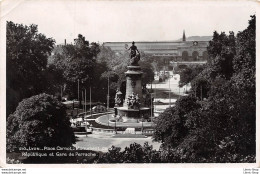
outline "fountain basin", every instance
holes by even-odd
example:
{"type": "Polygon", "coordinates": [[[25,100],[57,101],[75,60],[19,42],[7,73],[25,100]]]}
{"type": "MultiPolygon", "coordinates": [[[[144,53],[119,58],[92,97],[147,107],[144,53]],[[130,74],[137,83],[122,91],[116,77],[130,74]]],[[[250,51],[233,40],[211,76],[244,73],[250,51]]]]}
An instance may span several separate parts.
{"type": "Polygon", "coordinates": [[[142,107],[138,109],[130,109],[126,107],[118,107],[117,110],[118,115],[122,120],[122,122],[127,123],[138,123],[140,119],[144,118],[148,118],[150,117],[151,109],[147,107],[142,107]]]}

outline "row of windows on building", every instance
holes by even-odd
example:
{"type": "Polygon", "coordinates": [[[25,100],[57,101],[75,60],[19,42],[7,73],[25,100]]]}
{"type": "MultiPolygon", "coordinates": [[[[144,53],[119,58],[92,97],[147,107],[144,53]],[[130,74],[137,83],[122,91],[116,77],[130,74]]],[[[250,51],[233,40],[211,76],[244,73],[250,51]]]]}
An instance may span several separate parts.
{"type": "Polygon", "coordinates": [[[193,51],[191,56],[190,57],[187,51],[183,51],[182,54],[181,58],[182,58],[183,61],[195,61],[202,60],[206,60],[208,59],[208,55],[207,51],[204,51],[202,54],[202,56],[199,56],[199,52],[197,51],[193,51]]]}
{"type": "Polygon", "coordinates": [[[160,57],[175,57],[176,59],[176,61],[204,61],[208,59],[208,55],[207,51],[203,51],[201,56],[198,51],[193,51],[191,55],[189,55],[188,51],[183,51],[181,55],[182,56],[176,56],[176,54],[152,54],[153,56],[160,57]]]}

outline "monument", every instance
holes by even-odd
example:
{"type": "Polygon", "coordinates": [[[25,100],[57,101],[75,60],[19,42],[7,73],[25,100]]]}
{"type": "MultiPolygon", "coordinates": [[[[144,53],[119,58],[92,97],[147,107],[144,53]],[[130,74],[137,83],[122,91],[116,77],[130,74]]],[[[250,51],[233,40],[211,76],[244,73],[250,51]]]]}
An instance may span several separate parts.
{"type": "Polygon", "coordinates": [[[142,90],[142,84],[141,79],[142,73],[141,68],[138,63],[140,59],[140,54],[136,46],[134,45],[135,43],[133,42],[131,47],[128,50],[130,49],[130,65],[126,67],[129,69],[125,72],[126,80],[126,92],[125,99],[123,100],[118,97],[121,95],[116,95],[116,98],[115,98],[117,106],[116,109],[116,117],[117,121],[123,122],[126,123],[138,123],[150,117],[151,109],[146,105],[144,101],[145,101],[142,90]],[[124,102],[119,102],[119,101],[123,101],[124,102]],[[121,103],[121,106],[118,104],[121,103]]]}

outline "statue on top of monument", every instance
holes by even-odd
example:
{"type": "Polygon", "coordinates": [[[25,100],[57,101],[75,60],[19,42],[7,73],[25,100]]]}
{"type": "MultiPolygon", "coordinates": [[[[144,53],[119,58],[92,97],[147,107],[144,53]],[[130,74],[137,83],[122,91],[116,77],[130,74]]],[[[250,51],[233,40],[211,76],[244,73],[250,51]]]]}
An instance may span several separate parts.
{"type": "Polygon", "coordinates": [[[130,50],[130,61],[131,65],[138,66],[138,62],[140,59],[140,53],[136,46],[135,47],[135,43],[133,40],[132,45],[132,46],[127,49],[130,50]]]}

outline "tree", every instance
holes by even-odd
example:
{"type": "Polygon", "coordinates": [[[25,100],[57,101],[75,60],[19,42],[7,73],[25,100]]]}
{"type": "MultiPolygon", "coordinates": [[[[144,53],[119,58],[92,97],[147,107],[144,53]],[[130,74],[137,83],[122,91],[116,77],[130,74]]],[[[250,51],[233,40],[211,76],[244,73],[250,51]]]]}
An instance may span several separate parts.
{"type": "Polygon", "coordinates": [[[256,60],[256,56],[255,52],[256,40],[255,42],[256,36],[256,19],[255,15],[251,16],[251,20],[249,22],[249,26],[243,31],[238,33],[237,36],[237,54],[234,58],[233,63],[234,73],[235,71],[234,80],[236,86],[240,86],[241,89],[248,91],[248,93],[252,94],[251,100],[252,98],[254,101],[255,95],[255,84],[256,64],[255,66],[256,60]]]}
{"type": "MultiPolygon", "coordinates": [[[[109,70],[109,69],[106,65],[106,69],[105,67],[102,72],[100,70],[100,72],[97,76],[96,81],[95,79],[96,83],[98,80],[98,84],[96,86],[99,91],[96,95],[96,100],[100,100],[99,101],[102,99],[105,103],[107,101],[108,89],[108,84],[109,86],[109,105],[114,106],[114,97],[116,93],[116,90],[119,88],[117,83],[118,79],[118,75],[113,71],[109,70]]],[[[102,63],[105,64],[105,62],[102,63]]],[[[96,69],[97,70],[98,66],[96,69]]]]}
{"type": "Polygon", "coordinates": [[[191,82],[196,76],[200,74],[205,67],[204,65],[197,65],[195,66],[189,66],[180,71],[180,86],[186,85],[187,84],[191,82]]]}
{"type": "Polygon", "coordinates": [[[195,97],[189,96],[185,96],[180,98],[177,102],[175,107],[167,108],[158,118],[156,122],[155,131],[153,137],[155,141],[163,142],[162,143],[162,147],[165,149],[171,149],[177,146],[183,139],[187,134],[188,130],[185,128],[185,124],[187,117],[186,115],[190,112],[200,108],[200,106],[197,102],[195,97]]]}
{"type": "Polygon", "coordinates": [[[62,84],[62,86],[66,87],[65,92],[71,96],[74,97],[78,96],[77,95],[77,81],[79,80],[81,81],[83,86],[87,86],[93,79],[96,65],[96,57],[100,50],[98,44],[94,43],[89,44],[89,43],[80,33],[77,38],[73,40],[75,41],[74,45],[70,44],[64,45],[60,47],[62,48],[60,51],[54,52],[53,59],[53,63],[57,69],[61,70],[63,72],[63,76],[65,80],[65,84],[62,84]]]}
{"type": "Polygon", "coordinates": [[[182,131],[184,127],[182,126],[184,125],[180,116],[176,114],[175,115],[176,109],[174,108],[167,108],[159,117],[156,121],[155,131],[153,135],[154,140],[157,141],[162,142],[162,146],[164,149],[171,148],[175,146],[180,142],[182,137],[184,136],[182,131]]]}
{"type": "Polygon", "coordinates": [[[145,142],[143,146],[139,144],[135,143],[129,145],[131,146],[125,148],[122,152],[121,149],[121,148],[113,146],[109,149],[107,153],[103,154],[97,161],[97,163],[159,163],[161,162],[160,153],[160,152],[153,149],[153,146],[148,144],[148,142],[145,142]]]}
{"type": "Polygon", "coordinates": [[[97,62],[102,62],[106,63],[109,69],[109,70],[113,70],[113,69],[119,62],[114,51],[112,51],[110,47],[107,47],[103,45],[100,46],[100,51],[97,56],[97,62]]]}
{"type": "Polygon", "coordinates": [[[53,48],[55,41],[51,38],[46,38],[46,36],[40,33],[38,33],[38,29],[37,25],[33,25],[28,26],[20,24],[16,24],[10,21],[7,22],[6,44],[7,58],[6,56],[7,76],[7,116],[14,111],[20,101],[24,98],[32,96],[40,93],[44,91],[46,86],[44,78],[47,65],[47,59],[53,48]]]}
{"type": "Polygon", "coordinates": [[[191,87],[192,87],[191,90],[191,94],[200,99],[201,100],[205,99],[203,98],[208,98],[208,94],[210,90],[210,82],[208,82],[208,80],[201,76],[199,76],[192,80],[191,87]]]}
{"type": "Polygon", "coordinates": [[[256,18],[254,14],[249,21],[248,27],[244,31],[237,33],[237,47],[236,51],[237,53],[233,61],[234,74],[231,79],[232,89],[232,98],[230,97],[231,106],[234,113],[233,118],[233,125],[237,132],[234,131],[235,138],[232,137],[235,143],[240,144],[244,144],[243,148],[239,146],[238,151],[240,151],[240,154],[255,154],[256,146],[255,142],[256,130],[256,82],[255,84],[256,69],[255,65],[256,59],[255,49],[256,41],[255,42],[256,34],[256,18]]]}
{"type": "Polygon", "coordinates": [[[206,66],[192,81],[192,93],[198,96],[200,92],[199,88],[203,89],[202,96],[207,100],[199,101],[193,101],[187,98],[186,101],[181,98],[182,102],[177,101],[176,106],[167,110],[159,116],[154,136],[155,140],[163,141],[163,146],[170,145],[170,148],[164,150],[163,158],[173,162],[255,162],[256,145],[255,142],[256,131],[255,127],[256,123],[255,82],[255,16],[251,16],[248,27],[243,31],[238,33],[236,39],[232,31],[228,37],[225,33],[218,34],[216,31],[208,49],[211,59],[206,66]],[[191,109],[190,106],[196,106],[191,109]]]}
{"type": "Polygon", "coordinates": [[[238,33],[237,36],[235,49],[236,54],[234,55],[232,63],[233,71],[231,78],[228,80],[224,77],[217,77],[212,83],[208,100],[209,104],[208,114],[209,112],[212,116],[210,125],[218,131],[215,132],[216,142],[220,147],[224,144],[232,144],[232,148],[217,148],[217,152],[226,153],[230,153],[231,155],[225,159],[230,158],[234,161],[243,160],[244,156],[255,154],[255,126],[256,116],[255,93],[255,16],[251,16],[251,20],[249,22],[249,26],[243,31],[238,33]],[[234,157],[238,155],[238,159],[234,157]]]}
{"type": "Polygon", "coordinates": [[[45,78],[43,79],[45,84],[45,92],[52,95],[58,95],[60,91],[61,83],[62,85],[65,81],[65,80],[63,76],[63,71],[61,69],[57,69],[53,64],[50,64],[45,71],[44,76],[45,74],[45,78]]]}
{"type": "Polygon", "coordinates": [[[236,40],[234,34],[234,32],[230,32],[229,36],[226,35],[225,32],[221,32],[221,34],[219,34],[215,31],[213,35],[213,39],[209,43],[208,51],[210,59],[208,63],[210,67],[210,77],[214,79],[215,77],[220,76],[224,77],[228,80],[230,79],[233,73],[233,69],[232,62],[234,57],[236,53],[236,40]]]}
{"type": "Polygon", "coordinates": [[[52,96],[43,93],[23,100],[19,104],[15,112],[8,117],[7,124],[7,151],[17,151],[21,147],[36,147],[43,148],[44,146],[51,147],[61,146],[62,147],[68,147],[75,143],[75,137],[71,127],[69,119],[66,114],[65,106],[60,103],[57,99],[52,96]]]}
{"type": "Polygon", "coordinates": [[[152,64],[148,61],[146,57],[142,58],[140,62],[139,63],[139,64],[141,67],[143,73],[142,76],[142,83],[145,87],[147,85],[145,84],[152,83],[154,80],[154,73],[152,64]]]}
{"type": "Polygon", "coordinates": [[[191,83],[191,81],[194,77],[191,76],[192,72],[192,69],[189,67],[188,67],[184,68],[184,69],[180,71],[180,86],[183,86],[189,83],[190,81],[191,83]]]}
{"type": "Polygon", "coordinates": [[[97,161],[97,163],[121,163],[123,162],[122,158],[123,158],[122,152],[121,151],[120,153],[121,149],[122,148],[113,146],[112,147],[108,149],[108,152],[104,154],[100,157],[99,158],[97,161]]]}

